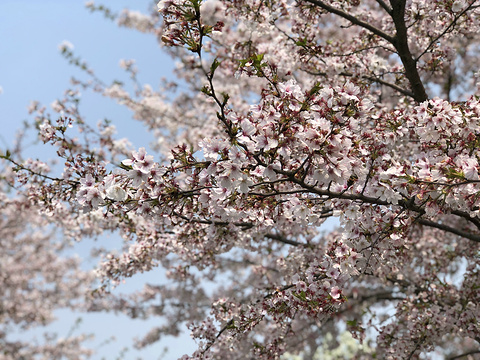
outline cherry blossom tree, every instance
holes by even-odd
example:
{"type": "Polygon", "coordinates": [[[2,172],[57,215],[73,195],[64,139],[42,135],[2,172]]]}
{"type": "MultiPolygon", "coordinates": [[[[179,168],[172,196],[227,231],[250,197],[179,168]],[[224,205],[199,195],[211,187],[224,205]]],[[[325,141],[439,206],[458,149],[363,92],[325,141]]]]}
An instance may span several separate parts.
{"type": "Polygon", "coordinates": [[[125,250],[121,255],[106,254],[96,273],[101,282],[84,304],[90,311],[121,311],[133,317],[159,316],[167,321],[137,341],[142,348],[168,335],[179,335],[186,325],[198,344],[198,350],[183,359],[277,359],[287,352],[311,360],[319,349],[341,347],[340,336],[346,329],[362,346],[354,346],[356,359],[423,359],[437,356],[454,359],[480,353],[480,178],[480,104],[478,91],[480,4],[472,0],[341,0],[262,1],[258,0],[161,0],[151,14],[125,11],[117,16],[90,1],[87,6],[117,20],[119,25],[154,34],[176,63],[177,82],[164,82],[159,90],[138,81],[134,61],[121,62],[134,85],[106,84],[65,45],[62,49],[65,58],[86,70],[86,79],[74,79],[72,87],[53,106],[58,115],[50,115],[39,103],[33,107],[41,141],[55,147],[65,169],[58,175],[34,161],[20,162],[13,155],[5,157],[17,171],[17,183],[26,205],[40,207],[50,222],[77,240],[92,233],[118,232],[124,240],[125,250]],[[130,149],[126,139],[115,139],[113,123],[100,123],[96,130],[80,115],[78,94],[81,89],[91,89],[122,104],[156,136],[149,148],[130,149]],[[149,285],[130,297],[115,297],[110,290],[124,279],[159,267],[167,269],[167,282],[149,285]],[[324,223],[331,218],[339,219],[336,230],[325,230],[324,223]]]}

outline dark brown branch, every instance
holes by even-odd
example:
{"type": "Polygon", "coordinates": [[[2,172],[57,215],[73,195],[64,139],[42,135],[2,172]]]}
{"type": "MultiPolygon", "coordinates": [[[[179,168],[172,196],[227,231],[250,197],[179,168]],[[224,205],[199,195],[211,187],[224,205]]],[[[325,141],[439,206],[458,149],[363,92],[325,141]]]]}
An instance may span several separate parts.
{"type": "Polygon", "coordinates": [[[409,81],[413,94],[413,98],[418,102],[422,102],[428,100],[428,97],[417,69],[417,61],[413,58],[408,45],[408,33],[405,21],[405,0],[391,0],[392,10],[391,15],[395,25],[396,30],[396,34],[391,43],[397,50],[399,56],[405,69],[405,75],[409,81]]]}
{"type": "Polygon", "coordinates": [[[353,24],[361,27],[384,39],[390,43],[395,47],[405,69],[405,77],[409,80],[414,100],[418,102],[429,100],[417,69],[417,61],[413,58],[408,45],[408,33],[404,18],[405,14],[405,0],[391,0],[392,10],[382,1],[378,3],[389,13],[393,20],[396,30],[396,35],[393,37],[372,25],[342,10],[329,5],[319,0],[304,0],[319,7],[333,14],[335,14],[349,21],[353,24]]]}
{"type": "MultiPolygon", "coordinates": [[[[342,192],[333,192],[327,189],[319,189],[312,185],[309,185],[291,175],[291,173],[283,171],[277,170],[277,172],[289,177],[288,180],[293,182],[302,187],[303,189],[296,190],[285,192],[276,192],[263,194],[261,193],[255,193],[256,196],[260,196],[267,197],[285,194],[304,193],[310,192],[330,199],[341,199],[354,201],[358,201],[374,205],[390,206],[394,205],[387,201],[376,198],[366,196],[362,194],[350,194],[342,192]]],[[[480,236],[450,227],[450,226],[433,222],[420,217],[426,213],[422,206],[415,205],[414,203],[409,200],[400,200],[397,205],[405,209],[418,213],[419,215],[417,222],[423,225],[440,229],[468,239],[476,242],[480,242],[480,236]]],[[[451,213],[472,222],[470,216],[466,213],[460,211],[456,211],[451,213]]]]}
{"type": "Polygon", "coordinates": [[[453,356],[448,358],[448,360],[452,360],[459,359],[463,357],[467,357],[467,356],[480,353],[480,350],[472,350],[470,351],[459,355],[453,356]]]}
{"type": "Polygon", "coordinates": [[[376,0],[376,1],[387,13],[391,15],[392,11],[392,8],[382,0],[376,0]]]}
{"type": "MultiPolygon", "coordinates": [[[[395,205],[385,200],[382,200],[378,198],[369,197],[362,194],[352,194],[331,192],[329,189],[323,190],[324,189],[319,189],[312,185],[309,185],[297,179],[289,172],[277,170],[277,172],[287,176],[293,182],[312,193],[332,199],[335,198],[362,202],[374,205],[393,206],[395,205]]],[[[413,201],[409,200],[400,200],[397,205],[405,209],[419,213],[419,218],[417,222],[423,225],[440,229],[468,239],[476,242],[480,242],[480,236],[457,229],[451,227],[447,225],[436,223],[432,221],[420,218],[425,212],[422,206],[415,205],[413,201]]],[[[454,215],[461,217],[469,221],[470,217],[467,213],[457,211],[454,215]]]]}
{"type": "Polygon", "coordinates": [[[388,34],[381,30],[375,27],[370,24],[359,19],[352,15],[347,13],[340,9],[331,6],[319,0],[304,0],[323,9],[330,13],[335,14],[349,21],[353,24],[364,28],[368,30],[374,34],[384,39],[393,44],[394,38],[388,34]]]}
{"type": "Polygon", "coordinates": [[[286,238],[280,235],[276,234],[266,234],[265,237],[273,240],[281,242],[287,244],[295,246],[307,246],[307,244],[302,243],[292,240],[286,238]]]}
{"type": "Polygon", "coordinates": [[[404,89],[399,86],[385,81],[377,77],[363,76],[362,77],[362,78],[387,86],[393,89],[406,96],[408,96],[414,98],[414,93],[411,91],[404,89]]]}
{"type": "Polygon", "coordinates": [[[480,220],[476,217],[471,217],[468,213],[457,210],[454,210],[450,212],[455,215],[463,218],[469,222],[470,222],[473,224],[480,230],[480,220]]]}
{"type": "Polygon", "coordinates": [[[476,235],[457,229],[451,227],[447,225],[437,223],[430,220],[423,219],[419,219],[417,222],[423,225],[436,228],[444,231],[449,232],[468,239],[480,243],[480,236],[476,235]]]}

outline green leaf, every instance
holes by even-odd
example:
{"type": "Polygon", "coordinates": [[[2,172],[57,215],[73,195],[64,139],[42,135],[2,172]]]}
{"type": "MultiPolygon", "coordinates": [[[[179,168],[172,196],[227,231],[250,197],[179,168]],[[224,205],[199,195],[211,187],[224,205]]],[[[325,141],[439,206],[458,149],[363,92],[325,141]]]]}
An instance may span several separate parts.
{"type": "Polygon", "coordinates": [[[308,300],[306,298],[306,293],[303,291],[299,292],[301,293],[297,293],[293,292],[292,294],[299,299],[303,301],[304,301],[308,300]]]}
{"type": "Polygon", "coordinates": [[[229,96],[227,93],[222,93],[223,99],[222,105],[223,103],[224,107],[227,103],[230,97],[229,96]]]}
{"type": "Polygon", "coordinates": [[[256,57],[256,61],[259,63],[261,63],[262,59],[263,61],[264,55],[265,54],[257,54],[256,57]]]}
{"type": "Polygon", "coordinates": [[[236,329],[236,326],[234,320],[231,321],[227,324],[226,329],[236,329]]]}
{"type": "Polygon", "coordinates": [[[346,321],[347,325],[347,326],[351,327],[355,327],[359,324],[358,323],[356,319],[354,320],[350,320],[346,321]]]}
{"type": "Polygon", "coordinates": [[[209,96],[212,96],[212,93],[210,89],[207,85],[206,85],[202,87],[200,91],[205,94],[209,96]]]}
{"type": "Polygon", "coordinates": [[[220,64],[220,63],[217,59],[216,57],[211,65],[210,70],[212,77],[215,71],[218,67],[220,64]]]}
{"type": "Polygon", "coordinates": [[[119,166],[121,168],[128,171],[134,169],[132,168],[134,167],[125,165],[122,163],[120,163],[119,166]]]}

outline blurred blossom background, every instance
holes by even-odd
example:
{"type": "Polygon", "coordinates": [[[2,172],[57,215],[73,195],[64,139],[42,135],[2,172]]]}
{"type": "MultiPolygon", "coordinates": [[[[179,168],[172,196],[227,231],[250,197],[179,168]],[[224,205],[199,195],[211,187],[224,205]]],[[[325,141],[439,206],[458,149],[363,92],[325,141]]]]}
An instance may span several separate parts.
{"type": "MultiPolygon", "coordinates": [[[[171,76],[174,65],[171,59],[163,53],[152,35],[118,27],[115,22],[104,17],[101,13],[88,11],[83,0],[0,0],[0,147],[2,151],[13,146],[15,138],[25,121],[32,121],[34,117],[27,112],[34,100],[47,106],[49,112],[53,113],[51,106],[69,86],[71,76],[86,79],[81,71],[60,55],[63,47],[73,48],[74,54],[86,61],[104,83],[111,83],[115,80],[128,82],[128,76],[120,66],[120,61],[134,59],[139,70],[138,77],[141,83],[157,88],[161,78],[171,76]]],[[[121,314],[80,314],[62,310],[56,312],[57,320],[46,329],[65,337],[71,332],[93,334],[96,338],[87,344],[97,352],[93,359],[137,359],[175,359],[186,353],[191,353],[196,348],[187,331],[180,339],[169,338],[141,351],[134,349],[133,339],[145,335],[152,326],[161,325],[161,319],[132,320],[121,314]],[[170,351],[165,354],[164,347],[169,345],[170,351]]],[[[81,98],[80,110],[91,125],[107,117],[117,128],[117,138],[127,137],[136,150],[143,145],[147,148],[153,137],[140,124],[133,120],[129,111],[111,100],[87,91],[81,98]]],[[[95,239],[87,239],[76,245],[73,251],[82,258],[84,269],[94,269],[98,260],[89,258],[92,246],[99,246],[109,249],[121,247],[121,240],[113,235],[95,239]]],[[[24,156],[46,160],[56,156],[55,151],[37,140],[34,128],[21,135],[24,146],[24,156]]],[[[104,5],[117,14],[126,8],[144,12],[157,4],[152,0],[104,0],[94,3],[104,5]]],[[[118,287],[115,291],[126,293],[142,288],[146,282],[160,284],[165,277],[161,269],[142,276],[136,276],[118,287]]],[[[36,329],[26,333],[10,334],[11,337],[32,338],[39,337],[45,329],[36,329]]],[[[58,164],[60,175],[63,164],[58,164]]]]}

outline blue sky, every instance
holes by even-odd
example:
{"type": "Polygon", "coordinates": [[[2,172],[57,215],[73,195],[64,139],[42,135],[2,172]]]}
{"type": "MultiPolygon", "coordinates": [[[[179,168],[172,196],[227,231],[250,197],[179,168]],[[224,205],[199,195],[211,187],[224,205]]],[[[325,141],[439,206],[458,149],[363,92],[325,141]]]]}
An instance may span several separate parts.
{"type": "MultiPolygon", "coordinates": [[[[1,136],[5,139],[9,139],[20,122],[27,117],[27,106],[33,99],[48,104],[62,96],[63,91],[68,87],[71,75],[78,75],[79,71],[65,61],[58,51],[58,45],[65,39],[73,44],[75,53],[85,59],[101,79],[108,83],[114,79],[125,79],[124,72],[118,65],[120,59],[135,59],[140,70],[139,78],[143,82],[151,84],[154,88],[158,85],[160,76],[170,76],[173,65],[169,57],[160,50],[154,37],[123,28],[119,28],[111,21],[106,19],[99,13],[90,13],[84,6],[84,0],[0,0],[0,86],[4,89],[0,99],[0,119],[2,126],[1,136]]],[[[119,136],[124,134],[132,135],[131,122],[128,113],[111,101],[104,101],[99,96],[85,98],[89,103],[82,107],[83,112],[95,123],[99,119],[111,114],[119,128],[119,136]]],[[[154,2],[147,0],[106,0],[102,3],[118,11],[126,7],[135,10],[145,10],[149,6],[154,6],[154,2]]],[[[137,138],[133,136],[131,140],[138,147],[145,144],[145,133],[137,138]]]]}
{"type": "MultiPolygon", "coordinates": [[[[80,73],[65,61],[58,50],[58,45],[65,39],[73,44],[75,53],[85,59],[98,76],[108,84],[114,79],[127,79],[118,65],[120,59],[136,59],[141,82],[150,84],[156,89],[161,76],[171,76],[173,64],[169,57],[161,52],[154,37],[118,27],[99,13],[90,13],[84,6],[84,0],[0,0],[0,86],[2,90],[0,97],[0,150],[11,146],[14,134],[24,120],[29,118],[27,108],[32,99],[48,105],[61,96],[69,84],[70,77],[80,73]]],[[[145,322],[130,320],[124,317],[105,314],[84,315],[80,331],[96,334],[97,339],[93,345],[99,352],[95,359],[116,359],[123,347],[131,344],[131,338],[145,333],[157,320],[145,322]],[[99,345],[113,335],[118,340],[105,345],[99,345]]],[[[132,120],[129,112],[112,101],[96,95],[85,94],[80,107],[87,118],[93,124],[107,116],[117,127],[119,137],[128,137],[136,148],[147,145],[151,139],[141,126],[132,120]]],[[[138,354],[147,359],[157,359],[165,346],[169,346],[172,350],[164,359],[174,359],[194,349],[193,343],[188,334],[180,339],[169,339],[138,354]]],[[[97,1],[118,11],[125,7],[135,10],[146,10],[148,6],[155,6],[154,2],[147,0],[105,0],[97,1]]],[[[59,311],[59,321],[49,328],[61,335],[68,332],[77,317],[66,311],[59,311]]],[[[126,291],[139,287],[146,281],[162,282],[163,276],[161,270],[129,281],[120,289],[126,291]]],[[[28,155],[46,159],[54,153],[47,146],[31,145],[27,150],[28,155]]],[[[137,352],[131,350],[125,355],[125,359],[133,359],[137,352]]],[[[118,239],[100,239],[110,244],[118,243],[118,239]]],[[[82,244],[78,250],[82,252],[82,244]]]]}

